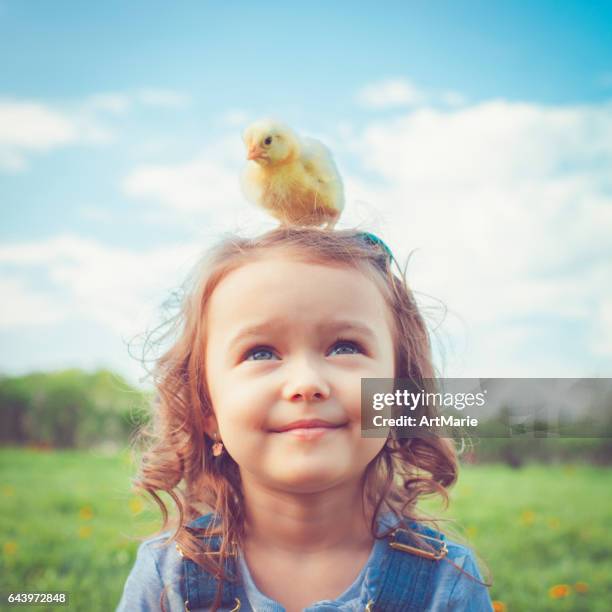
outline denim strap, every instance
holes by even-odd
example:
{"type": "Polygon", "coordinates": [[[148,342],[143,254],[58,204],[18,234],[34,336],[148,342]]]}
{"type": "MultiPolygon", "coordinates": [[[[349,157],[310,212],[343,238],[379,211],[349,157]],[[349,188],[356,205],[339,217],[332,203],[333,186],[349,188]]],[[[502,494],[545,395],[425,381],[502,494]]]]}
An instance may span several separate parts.
{"type": "MultiPolygon", "coordinates": [[[[389,541],[389,550],[383,561],[381,568],[381,583],[370,610],[389,612],[421,612],[428,609],[428,599],[432,593],[432,579],[434,575],[438,560],[421,556],[416,552],[410,550],[416,548],[431,554],[412,536],[410,530],[397,529],[389,541]],[[392,547],[395,542],[404,545],[404,549],[392,547]]],[[[426,542],[434,548],[433,555],[442,557],[446,554],[445,535],[417,523],[411,521],[410,529],[428,538],[426,542]]]]}
{"type": "MultiPolygon", "coordinates": [[[[185,606],[187,610],[208,609],[211,605],[215,598],[217,586],[217,580],[211,573],[204,571],[198,564],[183,556],[183,569],[185,584],[185,606]]],[[[236,582],[224,579],[221,603],[221,610],[230,610],[239,609],[243,612],[250,609],[236,582]],[[241,602],[237,608],[237,601],[241,602]]],[[[213,512],[196,519],[190,523],[188,527],[202,529],[207,527],[213,517],[213,512]]],[[[226,559],[225,570],[228,578],[237,577],[237,568],[235,558],[231,556],[226,559]]],[[[208,548],[214,552],[218,552],[221,542],[221,536],[208,537],[208,548]]]]}

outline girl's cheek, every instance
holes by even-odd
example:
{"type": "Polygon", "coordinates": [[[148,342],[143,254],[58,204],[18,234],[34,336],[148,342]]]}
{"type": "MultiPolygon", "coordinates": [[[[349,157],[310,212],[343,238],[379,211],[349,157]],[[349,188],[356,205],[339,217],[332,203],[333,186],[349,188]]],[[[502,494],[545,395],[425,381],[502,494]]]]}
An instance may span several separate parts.
{"type": "Polygon", "coordinates": [[[231,410],[232,418],[237,421],[251,424],[263,421],[266,417],[272,404],[271,401],[266,401],[266,396],[256,389],[251,389],[248,387],[242,387],[239,392],[233,395],[231,403],[231,410]]]}
{"type": "Polygon", "coordinates": [[[353,387],[348,395],[348,403],[347,410],[352,414],[356,414],[359,418],[361,415],[361,380],[359,383],[353,387]]]}

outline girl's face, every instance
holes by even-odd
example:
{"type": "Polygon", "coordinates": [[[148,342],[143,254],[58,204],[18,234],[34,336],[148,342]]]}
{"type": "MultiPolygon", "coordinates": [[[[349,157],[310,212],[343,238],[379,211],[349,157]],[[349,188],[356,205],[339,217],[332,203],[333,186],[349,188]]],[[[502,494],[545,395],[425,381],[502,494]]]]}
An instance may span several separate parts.
{"type": "Polygon", "coordinates": [[[208,304],[206,354],[206,379],[215,415],[207,432],[218,431],[226,450],[238,464],[243,478],[283,490],[302,493],[321,491],[359,477],[384,444],[385,438],[362,438],[361,433],[361,377],[390,378],[394,377],[394,350],[389,309],[374,282],[356,269],[298,262],[284,254],[245,265],[227,275],[215,289],[208,304]],[[297,421],[325,420],[325,428],[283,430],[297,421]]]}

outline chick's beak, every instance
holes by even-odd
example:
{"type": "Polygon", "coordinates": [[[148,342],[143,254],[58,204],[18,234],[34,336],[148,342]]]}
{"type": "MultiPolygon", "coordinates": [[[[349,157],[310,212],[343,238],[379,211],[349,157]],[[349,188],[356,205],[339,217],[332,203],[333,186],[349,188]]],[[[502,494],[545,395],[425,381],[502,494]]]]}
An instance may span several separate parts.
{"type": "Polygon", "coordinates": [[[263,149],[258,145],[253,145],[249,148],[247,158],[249,160],[254,160],[259,159],[265,157],[265,154],[263,149]]]}

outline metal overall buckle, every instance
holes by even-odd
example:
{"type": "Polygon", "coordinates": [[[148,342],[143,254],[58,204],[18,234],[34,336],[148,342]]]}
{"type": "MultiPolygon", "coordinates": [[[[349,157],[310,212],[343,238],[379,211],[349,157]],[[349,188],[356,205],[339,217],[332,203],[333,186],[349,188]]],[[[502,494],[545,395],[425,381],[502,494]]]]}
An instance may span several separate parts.
{"type": "MultiPolygon", "coordinates": [[[[444,540],[430,536],[419,534],[420,537],[437,542],[442,545],[437,552],[428,551],[394,540],[388,543],[392,548],[417,555],[426,558],[437,561],[445,557],[448,553],[448,549],[444,540]]],[[[410,531],[401,528],[396,528],[391,534],[394,538],[398,532],[404,532],[409,535],[413,535],[410,531]]]]}

